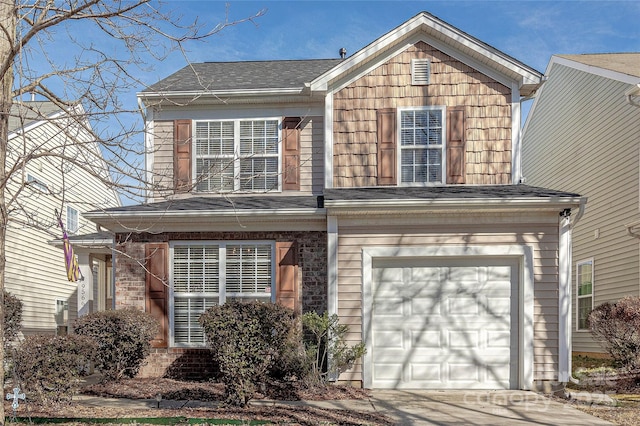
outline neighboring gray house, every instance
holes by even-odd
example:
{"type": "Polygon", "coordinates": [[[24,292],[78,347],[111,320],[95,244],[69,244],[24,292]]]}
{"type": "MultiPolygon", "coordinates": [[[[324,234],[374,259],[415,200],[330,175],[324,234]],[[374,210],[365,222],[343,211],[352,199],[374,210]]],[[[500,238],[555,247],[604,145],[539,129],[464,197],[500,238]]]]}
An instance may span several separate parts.
{"type": "Polygon", "coordinates": [[[572,275],[573,287],[572,293],[573,353],[600,353],[605,351],[592,338],[587,325],[588,314],[596,306],[605,302],[613,302],[627,295],[640,296],[640,53],[615,53],[610,54],[556,55],[552,57],[545,73],[546,81],[538,91],[524,128],[522,162],[527,184],[536,185],[580,193],[588,198],[586,212],[573,231],[572,275]]]}
{"type": "Polygon", "coordinates": [[[156,184],[147,204],[96,211],[85,215],[116,236],[116,307],[134,306],[151,312],[164,325],[142,374],[162,376],[180,368],[202,377],[207,353],[198,317],[207,307],[233,299],[256,299],[283,304],[299,311],[329,311],[349,327],[348,343],[364,341],[368,351],[362,361],[338,379],[372,388],[421,388],[530,389],[552,381],[568,381],[570,369],[568,319],[569,284],[558,268],[568,268],[569,211],[580,206],[578,194],[520,185],[521,101],[541,83],[541,73],[426,12],[419,14],[345,59],[199,63],[188,66],[138,94],[146,109],[148,177],[156,184]]]}

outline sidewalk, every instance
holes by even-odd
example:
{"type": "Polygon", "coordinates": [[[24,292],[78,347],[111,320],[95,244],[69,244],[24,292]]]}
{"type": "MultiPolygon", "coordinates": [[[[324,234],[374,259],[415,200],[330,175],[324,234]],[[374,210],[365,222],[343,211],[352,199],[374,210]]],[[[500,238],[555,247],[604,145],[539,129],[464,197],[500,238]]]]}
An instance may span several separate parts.
{"type": "MultiPolygon", "coordinates": [[[[371,398],[362,400],[294,401],[254,400],[249,403],[255,405],[274,405],[307,406],[335,410],[349,410],[380,413],[386,415],[399,425],[528,425],[533,424],[556,425],[610,425],[612,424],[580,411],[570,405],[533,392],[521,391],[427,391],[373,390],[371,398]]],[[[220,406],[220,402],[163,400],[159,401],[150,399],[142,400],[108,398],[80,395],[73,399],[79,403],[90,406],[136,409],[149,409],[160,408],[169,409],[192,408],[215,408],[220,406]]]]}

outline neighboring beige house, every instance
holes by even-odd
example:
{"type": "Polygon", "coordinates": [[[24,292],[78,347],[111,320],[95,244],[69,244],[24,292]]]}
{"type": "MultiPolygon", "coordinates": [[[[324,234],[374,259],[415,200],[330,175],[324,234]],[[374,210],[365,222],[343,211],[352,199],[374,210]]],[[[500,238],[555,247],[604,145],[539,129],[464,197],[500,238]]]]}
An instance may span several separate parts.
{"type": "Polygon", "coordinates": [[[58,225],[55,211],[60,212],[69,236],[95,232],[95,225],[80,215],[99,206],[106,208],[119,206],[120,202],[116,192],[99,180],[55,156],[41,155],[45,152],[55,152],[79,159],[103,172],[102,178],[109,180],[109,176],[98,145],[87,130],[88,123],[83,121],[82,126],[74,121],[83,114],[80,106],[69,113],[50,102],[16,101],[11,111],[7,166],[12,167],[31,155],[25,165],[16,167],[5,193],[10,202],[9,223],[6,236],[6,255],[5,288],[23,302],[23,333],[66,333],[69,325],[77,316],[78,311],[110,307],[110,284],[111,244],[107,245],[101,254],[83,259],[82,246],[73,247],[83,264],[82,271],[85,281],[68,282],[63,251],[50,243],[61,236],[62,232],[58,225]],[[89,294],[96,304],[89,307],[86,302],[89,294]],[[94,288],[89,286],[94,280],[100,284],[94,288]]]}
{"type": "Polygon", "coordinates": [[[538,91],[524,128],[523,143],[523,171],[527,183],[580,193],[588,198],[586,212],[573,231],[572,275],[572,306],[573,352],[578,353],[601,353],[605,351],[592,338],[587,325],[588,314],[595,307],[605,302],[614,302],[627,295],[640,296],[640,288],[640,53],[614,53],[610,54],[557,55],[552,57],[545,73],[546,81],[538,91]]]}
{"type": "Polygon", "coordinates": [[[370,388],[419,388],[530,389],[568,380],[570,367],[567,307],[570,285],[558,268],[568,268],[570,211],[580,206],[580,195],[518,184],[520,180],[520,101],[540,86],[541,73],[427,13],[421,13],[344,59],[193,63],[138,94],[146,109],[149,178],[156,184],[146,204],[97,211],[84,215],[116,234],[116,307],[134,306],[151,312],[164,325],[143,375],[168,375],[179,369],[202,378],[207,368],[203,334],[197,320],[206,307],[232,299],[254,299],[280,303],[299,311],[329,311],[350,327],[349,341],[364,341],[368,350],[361,363],[338,378],[370,388]]]}

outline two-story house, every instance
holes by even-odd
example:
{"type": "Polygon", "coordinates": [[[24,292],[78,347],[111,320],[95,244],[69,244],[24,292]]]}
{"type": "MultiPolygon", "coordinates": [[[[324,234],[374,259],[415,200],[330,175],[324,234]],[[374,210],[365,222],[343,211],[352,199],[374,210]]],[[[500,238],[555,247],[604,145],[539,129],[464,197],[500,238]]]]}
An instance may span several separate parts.
{"type": "Polygon", "coordinates": [[[180,367],[202,375],[203,334],[197,319],[206,307],[236,298],[281,303],[298,311],[329,311],[350,327],[349,340],[366,342],[367,353],[361,363],[338,378],[372,388],[428,388],[531,389],[544,382],[568,380],[569,375],[566,260],[570,238],[569,212],[580,207],[579,195],[517,184],[520,178],[520,100],[540,85],[541,73],[427,13],[420,13],[349,57],[339,59],[197,63],[188,66],[138,94],[147,113],[148,174],[155,184],[146,204],[93,212],[85,216],[116,233],[116,307],[136,306],[152,313],[164,324],[144,374],[161,375],[180,367]]]}
{"type": "MultiPolygon", "coordinates": [[[[95,224],[83,218],[82,213],[99,208],[117,207],[121,205],[119,197],[110,182],[109,172],[98,143],[81,105],[66,109],[52,102],[15,100],[9,118],[9,131],[7,149],[7,174],[9,178],[5,190],[9,220],[6,230],[6,247],[5,289],[19,298],[23,304],[22,333],[27,334],[64,334],[78,314],[111,306],[111,244],[107,244],[101,251],[96,249],[91,255],[79,254],[83,264],[84,281],[68,282],[63,251],[50,242],[63,235],[58,223],[59,217],[71,238],[95,231],[95,224]],[[94,166],[92,174],[74,164],[69,158],[79,159],[86,164],[94,166]],[[82,303],[90,297],[96,304],[82,303]],[[88,287],[89,282],[95,282],[95,286],[88,287]]],[[[84,249],[77,245],[77,253],[84,249]]]]}
{"type": "Polygon", "coordinates": [[[640,296],[640,181],[638,177],[640,172],[640,53],[609,53],[605,54],[553,55],[545,72],[546,81],[537,93],[523,132],[523,168],[527,183],[578,192],[589,198],[586,212],[573,232],[572,347],[575,354],[598,355],[606,351],[592,338],[587,317],[593,308],[605,302],[615,302],[624,296],[640,296]]]}

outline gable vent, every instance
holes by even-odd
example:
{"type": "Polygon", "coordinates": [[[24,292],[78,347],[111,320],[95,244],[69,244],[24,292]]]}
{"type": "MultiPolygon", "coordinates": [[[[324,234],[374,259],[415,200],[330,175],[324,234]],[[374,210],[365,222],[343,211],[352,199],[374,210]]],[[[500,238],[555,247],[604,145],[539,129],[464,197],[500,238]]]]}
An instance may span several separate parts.
{"type": "Polygon", "coordinates": [[[411,64],[412,85],[428,85],[430,82],[430,61],[427,59],[412,59],[411,64]]]}

